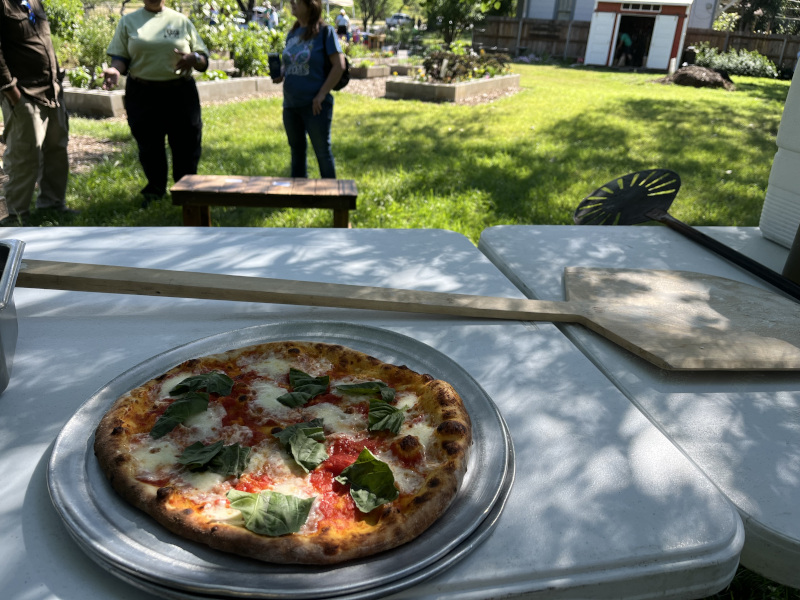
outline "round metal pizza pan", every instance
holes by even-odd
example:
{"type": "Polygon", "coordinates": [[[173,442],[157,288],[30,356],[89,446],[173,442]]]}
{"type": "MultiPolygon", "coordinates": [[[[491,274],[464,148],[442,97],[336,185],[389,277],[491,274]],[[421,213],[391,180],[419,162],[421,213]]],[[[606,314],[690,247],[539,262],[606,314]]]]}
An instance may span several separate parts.
{"type": "Polygon", "coordinates": [[[161,588],[205,596],[300,599],[352,596],[374,589],[388,590],[395,582],[432,575],[447,555],[459,558],[475,547],[469,541],[496,506],[501,510],[513,478],[513,447],[504,422],[492,399],[464,369],[445,355],[417,340],[385,329],[350,323],[319,321],[298,321],[250,327],[204,338],[159,354],[116,377],[86,401],[64,427],[56,440],[48,466],[48,486],[53,504],[72,535],[92,558],[117,575],[161,588]],[[176,536],[118,497],[108,484],[93,455],[93,433],[99,421],[117,397],[187,359],[252,344],[283,340],[311,340],[344,345],[392,363],[448,381],[460,394],[472,418],[474,441],[464,482],[452,504],[434,525],[412,542],[372,557],[329,567],[271,564],[223,553],[176,536]]]}
{"type": "MultiPolygon", "coordinates": [[[[504,480],[500,495],[487,516],[467,539],[440,560],[417,571],[403,579],[392,581],[384,585],[367,589],[362,591],[333,597],[329,600],[370,600],[386,597],[404,590],[420,583],[427,579],[445,571],[467,556],[487,538],[494,529],[503,510],[514,480],[514,459],[513,446],[510,446],[507,460],[510,475],[504,480]]],[[[118,569],[113,565],[106,563],[90,550],[86,549],[91,557],[102,567],[133,586],[150,593],[171,600],[229,600],[232,596],[197,594],[160,585],[118,569]]],[[[328,600],[323,597],[316,600],[328,600]]]]}

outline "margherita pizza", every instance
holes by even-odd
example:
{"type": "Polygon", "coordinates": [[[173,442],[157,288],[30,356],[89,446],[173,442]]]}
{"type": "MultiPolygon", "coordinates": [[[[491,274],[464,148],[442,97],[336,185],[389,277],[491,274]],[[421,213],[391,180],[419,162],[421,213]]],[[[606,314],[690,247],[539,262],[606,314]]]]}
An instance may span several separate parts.
{"type": "Polygon", "coordinates": [[[341,346],[321,343],[288,341],[261,344],[190,360],[120,397],[102,419],[95,433],[95,454],[116,492],[176,534],[218,549],[274,563],[332,564],[385,551],[416,538],[443,513],[454,498],[465,475],[471,438],[471,421],[461,399],[450,384],[341,346]]]}

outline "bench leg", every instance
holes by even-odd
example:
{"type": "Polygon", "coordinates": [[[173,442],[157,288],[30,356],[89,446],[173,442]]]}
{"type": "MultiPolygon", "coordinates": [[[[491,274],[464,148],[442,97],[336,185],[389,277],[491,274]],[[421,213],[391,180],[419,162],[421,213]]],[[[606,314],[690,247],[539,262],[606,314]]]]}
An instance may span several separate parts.
{"type": "Polygon", "coordinates": [[[211,226],[210,211],[210,206],[189,206],[183,205],[183,226],[211,226]]]}
{"type": "Polygon", "coordinates": [[[338,228],[349,228],[349,210],[345,209],[333,209],[333,227],[338,228]]]}

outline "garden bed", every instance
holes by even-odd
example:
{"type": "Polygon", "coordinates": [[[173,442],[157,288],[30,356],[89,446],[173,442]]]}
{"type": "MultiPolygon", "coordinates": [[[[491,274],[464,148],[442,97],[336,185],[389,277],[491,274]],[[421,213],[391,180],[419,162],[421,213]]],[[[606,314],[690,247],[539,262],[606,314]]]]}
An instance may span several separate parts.
{"type": "MultiPolygon", "coordinates": [[[[124,83],[120,82],[119,89],[111,91],[65,87],[64,94],[66,107],[72,113],[87,116],[105,118],[121,116],[124,112],[124,83]]],[[[210,81],[202,81],[196,82],[201,103],[221,101],[237,97],[243,97],[282,92],[282,86],[273,84],[271,79],[267,77],[244,77],[210,81]]]]}
{"type": "Polygon", "coordinates": [[[511,74],[502,76],[455,83],[432,83],[416,81],[409,77],[403,77],[387,80],[385,97],[391,99],[412,99],[437,102],[459,102],[474,96],[506,90],[518,89],[520,82],[520,74],[511,74]]]}
{"type": "Polygon", "coordinates": [[[350,73],[351,78],[356,79],[365,79],[381,77],[388,77],[390,73],[390,67],[387,65],[372,65],[374,66],[362,67],[357,67],[351,66],[350,73]]]}
{"type": "Polygon", "coordinates": [[[410,76],[422,70],[421,65],[401,65],[399,64],[391,66],[392,73],[401,76],[410,76]]]}

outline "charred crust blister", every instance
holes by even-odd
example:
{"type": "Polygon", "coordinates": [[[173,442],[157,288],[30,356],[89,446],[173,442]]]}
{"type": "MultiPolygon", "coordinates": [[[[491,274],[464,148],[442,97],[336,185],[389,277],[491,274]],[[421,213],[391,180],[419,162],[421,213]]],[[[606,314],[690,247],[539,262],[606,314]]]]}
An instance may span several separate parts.
{"type": "Polygon", "coordinates": [[[446,441],[442,443],[443,450],[449,455],[454,456],[461,452],[461,446],[459,443],[451,441],[446,441]]]}
{"type": "Polygon", "coordinates": [[[110,434],[113,435],[120,435],[125,432],[125,431],[124,427],[120,426],[116,426],[111,430],[110,434]]]}
{"type": "Polygon", "coordinates": [[[158,489],[156,495],[156,499],[161,502],[165,502],[171,494],[174,489],[170,486],[166,486],[158,489]]]}

